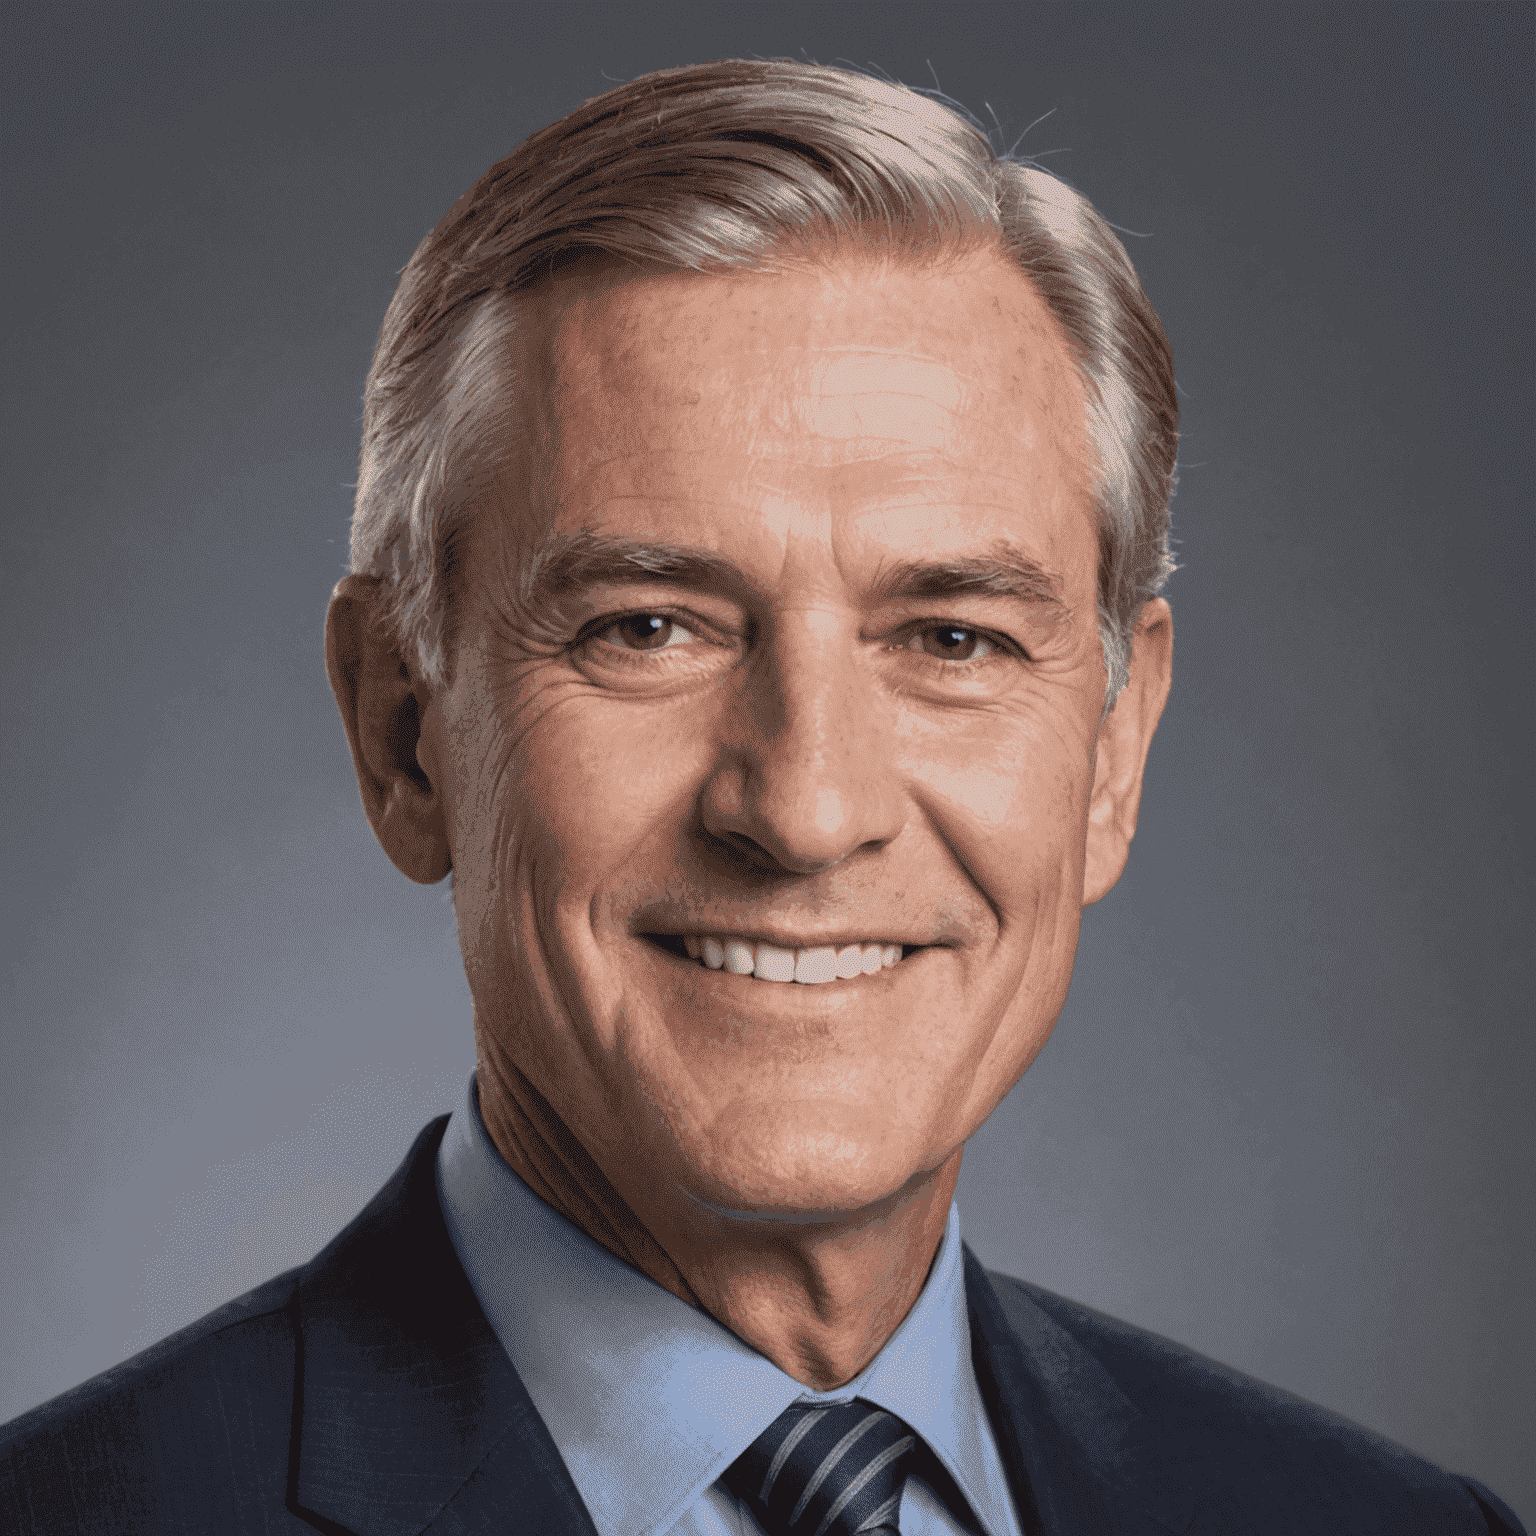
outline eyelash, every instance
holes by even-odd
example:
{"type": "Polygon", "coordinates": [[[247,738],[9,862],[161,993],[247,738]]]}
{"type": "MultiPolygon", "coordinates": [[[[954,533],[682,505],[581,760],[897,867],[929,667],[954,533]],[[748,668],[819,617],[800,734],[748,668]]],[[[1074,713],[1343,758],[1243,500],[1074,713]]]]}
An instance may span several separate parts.
{"type": "MultiPolygon", "coordinates": [[[[1026,654],[1018,644],[1005,636],[967,624],[946,620],[926,620],[907,627],[904,632],[903,648],[909,648],[911,640],[926,631],[952,629],[968,633],[992,646],[1004,656],[1027,659],[1026,654]]],[[[921,651],[913,651],[919,658],[952,676],[958,673],[966,675],[996,662],[1001,658],[997,655],[961,661],[953,661],[929,655],[921,651]]]]}
{"type": "MultiPolygon", "coordinates": [[[[710,643],[702,632],[710,627],[687,612],[663,608],[644,608],[605,615],[586,627],[573,644],[573,649],[598,641],[607,632],[626,619],[644,616],[665,617],[710,643]]],[[[952,628],[970,633],[996,647],[1000,652],[1027,660],[1028,656],[1018,644],[1004,636],[966,624],[945,619],[929,619],[905,626],[901,632],[903,640],[890,649],[907,649],[912,639],[925,631],[952,628]]],[[[968,675],[1000,658],[992,656],[965,661],[950,661],[918,651],[912,653],[948,675],[968,675]]],[[[611,643],[604,647],[620,665],[647,667],[660,652],[632,651],[611,643]]]]}
{"type": "MultiPolygon", "coordinates": [[[[710,627],[687,612],[662,608],[644,608],[605,615],[586,627],[574,643],[573,650],[600,641],[602,635],[627,619],[639,617],[662,617],[677,623],[708,643],[707,632],[710,627]]],[[[648,666],[659,652],[632,651],[610,643],[604,647],[622,666],[648,666]]]]}

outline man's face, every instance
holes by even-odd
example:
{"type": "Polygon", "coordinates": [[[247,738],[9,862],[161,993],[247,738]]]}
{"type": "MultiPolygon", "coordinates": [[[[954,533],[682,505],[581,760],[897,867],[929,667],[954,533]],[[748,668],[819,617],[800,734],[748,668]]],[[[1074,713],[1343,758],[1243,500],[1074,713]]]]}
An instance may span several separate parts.
{"type": "Polygon", "coordinates": [[[868,1207],[950,1160],[1041,1049],[1067,994],[1084,898],[1085,839],[1105,678],[1095,614],[1097,541],[1085,463],[1082,393],[1046,307],[1004,258],[986,251],[948,269],[852,262],[782,275],[565,276],[555,281],[517,359],[532,406],[514,484],[477,521],[464,551],[454,680],[425,710],[420,758],[444,796],[458,922],[482,1050],[514,1061],[639,1210],[663,1190],[731,1211],[829,1215],[868,1207]]]}

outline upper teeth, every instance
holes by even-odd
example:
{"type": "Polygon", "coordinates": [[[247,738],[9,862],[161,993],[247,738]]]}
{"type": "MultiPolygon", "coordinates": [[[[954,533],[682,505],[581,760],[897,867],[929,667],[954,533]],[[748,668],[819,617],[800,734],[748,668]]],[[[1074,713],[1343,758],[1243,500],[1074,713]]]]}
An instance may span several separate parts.
{"type": "Polygon", "coordinates": [[[902,945],[895,943],[850,944],[841,948],[826,946],[792,949],[730,937],[684,935],[684,943],[690,957],[701,961],[707,967],[774,981],[813,984],[871,974],[902,959],[902,945]]]}

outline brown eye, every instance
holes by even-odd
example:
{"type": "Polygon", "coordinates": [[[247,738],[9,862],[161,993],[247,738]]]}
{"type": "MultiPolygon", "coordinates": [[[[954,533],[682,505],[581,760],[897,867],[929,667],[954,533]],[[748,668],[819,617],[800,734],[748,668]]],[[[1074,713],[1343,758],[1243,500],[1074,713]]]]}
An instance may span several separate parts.
{"type": "Polygon", "coordinates": [[[928,627],[915,637],[926,654],[941,659],[962,662],[978,659],[978,652],[983,656],[988,653],[990,642],[973,630],[957,626],[944,625],[928,627]]]}
{"type": "Polygon", "coordinates": [[[656,651],[668,647],[680,639],[692,638],[689,632],[667,615],[656,613],[640,613],[626,616],[616,621],[603,633],[602,638],[625,649],[639,652],[656,651]]]}

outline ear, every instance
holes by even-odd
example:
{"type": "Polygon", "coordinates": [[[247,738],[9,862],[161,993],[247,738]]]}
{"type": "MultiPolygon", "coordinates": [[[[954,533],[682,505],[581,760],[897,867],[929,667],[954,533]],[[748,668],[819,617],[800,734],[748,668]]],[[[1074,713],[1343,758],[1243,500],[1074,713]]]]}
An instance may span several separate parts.
{"type": "Polygon", "coordinates": [[[408,664],[386,634],[379,619],[379,579],[349,574],[336,586],[328,607],[325,629],[325,657],[330,684],[342,716],[367,817],[378,840],[393,863],[413,881],[428,885],[443,879],[452,868],[441,785],[432,783],[418,756],[426,691],[412,679],[408,664]]]}
{"type": "Polygon", "coordinates": [[[1088,818],[1083,900],[1085,906],[1098,901],[1114,886],[1123,871],[1136,828],[1145,765],[1150,745],[1167,699],[1171,683],[1173,632],[1171,611],[1165,599],[1148,600],[1138,616],[1127,683],[1100,727],[1088,818]]]}

